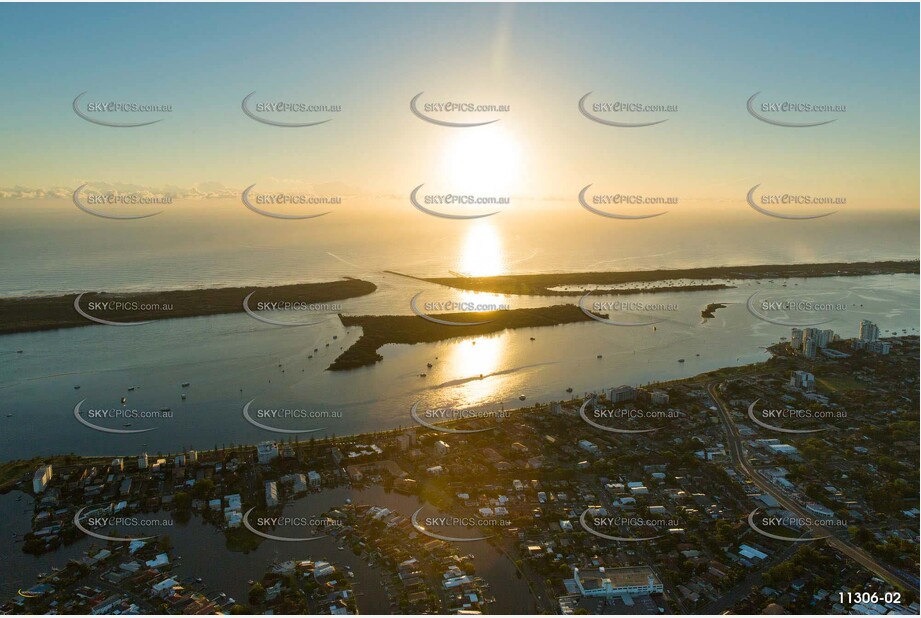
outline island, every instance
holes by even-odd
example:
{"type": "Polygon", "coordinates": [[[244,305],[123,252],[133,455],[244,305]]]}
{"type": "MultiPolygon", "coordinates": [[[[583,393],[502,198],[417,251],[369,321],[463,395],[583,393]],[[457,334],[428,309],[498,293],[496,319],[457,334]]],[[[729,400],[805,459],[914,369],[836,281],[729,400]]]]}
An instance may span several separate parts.
{"type": "Polygon", "coordinates": [[[704,319],[709,319],[714,317],[716,310],[727,307],[722,303],[709,303],[701,312],[701,317],[704,319]]]}
{"type": "MultiPolygon", "coordinates": [[[[372,294],[378,287],[370,282],[352,278],[344,278],[338,281],[271,286],[236,287],[118,293],[114,292],[89,292],[83,295],[79,304],[86,312],[111,322],[136,322],[187,317],[195,317],[244,312],[244,299],[251,293],[250,306],[255,312],[259,303],[286,303],[297,306],[332,302],[372,294]],[[90,307],[106,302],[117,303],[117,307],[98,312],[86,310],[90,307]]],[[[75,308],[76,293],[56,296],[38,297],[0,298],[0,335],[93,325],[97,323],[81,315],[75,308]]]]}
{"type": "Polygon", "coordinates": [[[404,344],[429,343],[459,337],[466,337],[490,334],[508,329],[552,326],[593,320],[577,306],[568,304],[545,307],[498,311],[438,314],[436,319],[467,324],[461,325],[448,325],[432,322],[418,316],[355,316],[339,315],[344,327],[359,326],[363,333],[356,342],[342,353],[327,369],[333,371],[352,369],[372,365],[384,358],[377,352],[382,346],[393,343],[404,344]]]}

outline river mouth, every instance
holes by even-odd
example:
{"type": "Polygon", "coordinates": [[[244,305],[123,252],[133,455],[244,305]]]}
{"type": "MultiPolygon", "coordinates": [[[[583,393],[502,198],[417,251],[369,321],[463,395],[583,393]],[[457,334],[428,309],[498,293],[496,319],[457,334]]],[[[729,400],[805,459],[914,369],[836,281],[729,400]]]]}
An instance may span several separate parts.
{"type": "MultiPolygon", "coordinates": [[[[431,407],[503,407],[510,409],[577,397],[589,390],[688,377],[711,370],[766,360],[766,348],[790,334],[790,329],[757,319],[745,307],[752,294],[785,294],[801,290],[807,282],[823,293],[848,305],[827,325],[843,336],[855,336],[859,319],[882,317],[883,336],[918,333],[918,279],[910,274],[869,277],[792,280],[782,283],[744,282],[722,292],[692,292],[639,295],[634,300],[678,308],[651,316],[665,321],[643,326],[614,326],[592,320],[560,326],[514,329],[474,337],[465,335],[461,326],[452,339],[413,345],[384,344],[379,351],[384,360],[370,367],[338,372],[325,371],[335,358],[362,335],[360,327],[344,328],[336,319],[316,326],[285,328],[260,323],[243,314],[163,321],[131,329],[87,328],[3,336],[4,358],[0,389],[7,404],[0,419],[5,438],[0,445],[0,460],[70,452],[87,455],[132,455],[146,450],[209,449],[231,444],[254,443],[273,437],[272,431],[247,422],[242,410],[249,401],[256,422],[280,430],[304,431],[302,440],[412,426],[411,408],[416,401],[431,407]],[[93,423],[117,430],[156,429],[143,433],[110,435],[79,424],[72,413],[79,402],[84,416],[89,409],[134,409],[158,413],[169,407],[169,418],[97,420],[93,423]],[[308,418],[256,418],[255,409],[302,410],[308,418]],[[700,319],[701,309],[716,301],[726,304],[709,319],[700,319]],[[38,430],[43,437],[41,446],[30,438],[38,430]]],[[[414,285],[388,280],[382,296],[394,307],[407,307],[414,285]]],[[[351,314],[365,311],[375,295],[343,302],[351,314]]],[[[559,298],[530,298],[534,305],[559,303],[559,298]]],[[[644,315],[630,315],[629,320],[651,321],[644,315]]]]}

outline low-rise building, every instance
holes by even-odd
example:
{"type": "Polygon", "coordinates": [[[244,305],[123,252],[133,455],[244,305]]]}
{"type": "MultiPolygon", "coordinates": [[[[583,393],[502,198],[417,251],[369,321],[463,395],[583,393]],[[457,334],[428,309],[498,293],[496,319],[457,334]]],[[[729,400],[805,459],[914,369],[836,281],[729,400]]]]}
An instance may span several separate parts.
{"type": "Polygon", "coordinates": [[[273,441],[265,441],[257,444],[257,460],[259,464],[268,464],[278,457],[279,453],[277,443],[273,441]]]}
{"type": "Polygon", "coordinates": [[[576,585],[582,596],[591,597],[606,597],[662,593],[664,588],[662,583],[650,567],[643,566],[608,569],[601,567],[594,569],[573,568],[573,577],[576,585]]]}

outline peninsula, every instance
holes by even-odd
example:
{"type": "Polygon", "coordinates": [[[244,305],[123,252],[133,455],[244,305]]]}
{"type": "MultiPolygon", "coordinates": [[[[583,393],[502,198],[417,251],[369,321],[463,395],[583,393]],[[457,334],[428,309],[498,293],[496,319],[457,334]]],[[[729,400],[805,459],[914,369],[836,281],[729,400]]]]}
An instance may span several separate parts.
{"type": "MultiPolygon", "coordinates": [[[[83,295],[78,304],[84,312],[111,322],[134,322],[243,312],[245,299],[251,292],[250,307],[255,311],[260,303],[279,303],[298,306],[328,303],[373,293],[377,288],[373,283],[353,278],[345,278],[337,281],[265,287],[236,287],[121,293],[89,292],[83,295]]],[[[6,334],[86,326],[98,324],[77,312],[75,305],[77,294],[45,297],[0,298],[0,335],[6,334]]]]}
{"type": "MultiPolygon", "coordinates": [[[[634,283],[642,284],[659,281],[690,280],[704,281],[720,279],[729,280],[777,279],[846,276],[864,276],[890,274],[919,274],[919,261],[894,261],[741,266],[725,266],[685,269],[662,269],[643,271],[563,273],[490,276],[492,277],[455,277],[413,278],[458,289],[499,294],[551,296],[575,296],[584,294],[586,290],[562,290],[553,288],[579,286],[620,285],[634,283]]],[[[714,282],[709,284],[664,286],[646,290],[640,287],[604,291],[611,294],[712,290],[730,286],[714,282]]],[[[392,274],[407,276],[401,273],[387,271],[392,274]]]]}

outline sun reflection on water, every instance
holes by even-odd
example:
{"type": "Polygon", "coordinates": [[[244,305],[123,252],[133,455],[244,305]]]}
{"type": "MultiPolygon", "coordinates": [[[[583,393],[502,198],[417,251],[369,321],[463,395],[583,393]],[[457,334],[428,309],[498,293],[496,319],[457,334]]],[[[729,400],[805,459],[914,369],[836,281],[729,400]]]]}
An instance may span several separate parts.
{"type": "Polygon", "coordinates": [[[493,373],[502,368],[506,351],[502,336],[493,336],[459,341],[452,345],[446,361],[451,376],[455,379],[470,379],[458,387],[457,394],[462,405],[497,404],[496,395],[501,377],[488,377],[493,373]]]}

